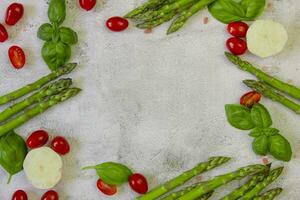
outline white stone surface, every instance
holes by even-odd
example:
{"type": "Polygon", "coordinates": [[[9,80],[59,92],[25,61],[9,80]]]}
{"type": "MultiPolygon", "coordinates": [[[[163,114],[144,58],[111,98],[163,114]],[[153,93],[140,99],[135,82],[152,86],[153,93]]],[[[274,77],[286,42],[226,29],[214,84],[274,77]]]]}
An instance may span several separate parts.
{"type": "MultiPolygon", "coordinates": [[[[261,163],[261,158],[254,155],[251,149],[251,138],[244,132],[233,128],[226,121],[224,113],[224,104],[238,102],[240,95],[249,90],[240,81],[253,77],[244,72],[240,71],[227,61],[223,56],[225,40],[229,37],[225,30],[225,26],[212,18],[206,10],[193,17],[181,31],[169,36],[164,35],[168,24],[162,25],[149,35],[133,27],[122,33],[111,33],[104,26],[105,20],[112,15],[122,15],[139,4],[139,0],[122,1],[112,0],[102,3],[98,0],[97,8],[89,13],[79,9],[78,1],[68,0],[68,13],[65,25],[74,28],[79,33],[79,44],[73,47],[72,60],[79,63],[78,69],[70,75],[74,80],[75,85],[84,90],[80,95],[64,104],[58,106],[16,130],[26,138],[31,131],[42,128],[48,130],[52,136],[59,134],[67,137],[71,144],[72,152],[63,158],[65,167],[62,181],[55,188],[59,193],[62,200],[131,200],[135,195],[127,185],[120,188],[117,196],[107,198],[99,193],[95,185],[97,177],[94,171],[80,171],[80,167],[107,161],[116,161],[126,164],[136,171],[146,175],[152,187],[178,174],[210,156],[219,155],[231,156],[233,160],[228,164],[202,176],[206,178],[235,169],[240,166],[252,163],[261,163]],[[209,23],[205,25],[202,21],[204,17],[209,17],[209,23]]],[[[36,36],[37,29],[43,23],[48,21],[47,14],[48,1],[34,0],[15,0],[25,5],[25,16],[17,26],[7,28],[11,36],[8,42],[0,44],[0,90],[2,94],[28,83],[49,72],[40,55],[42,43],[36,36]],[[12,43],[24,47],[27,57],[27,64],[24,69],[17,71],[12,68],[8,60],[7,51],[12,43]]],[[[300,56],[300,14],[299,10],[300,4],[299,0],[272,0],[273,7],[266,12],[262,18],[272,19],[283,23],[287,29],[290,37],[284,52],[275,57],[263,59],[249,55],[245,57],[282,79],[300,85],[300,56]]],[[[288,163],[274,162],[274,166],[285,165],[285,171],[278,181],[269,187],[281,186],[285,189],[280,199],[298,200],[300,195],[299,151],[300,151],[299,117],[283,107],[264,98],[263,102],[271,112],[275,126],[290,140],[294,151],[294,159],[288,163]]],[[[24,189],[30,192],[30,200],[39,199],[45,191],[33,189],[22,172],[14,176],[10,185],[6,184],[7,174],[1,168],[0,173],[0,200],[8,200],[16,189],[24,189]]],[[[212,200],[218,198],[243,182],[233,183],[218,190],[212,200]]],[[[12,0],[0,0],[1,21],[3,21],[5,10],[12,0]]]]}

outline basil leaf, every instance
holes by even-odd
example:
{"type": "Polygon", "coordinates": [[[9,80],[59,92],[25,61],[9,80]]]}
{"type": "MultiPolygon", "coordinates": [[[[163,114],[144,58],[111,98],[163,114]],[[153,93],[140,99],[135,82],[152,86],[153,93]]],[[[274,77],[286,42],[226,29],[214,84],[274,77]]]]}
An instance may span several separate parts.
{"type": "Polygon", "coordinates": [[[54,42],[50,41],[45,43],[42,49],[42,56],[44,60],[52,71],[64,65],[70,58],[71,54],[71,50],[70,46],[65,44],[61,42],[54,42]]]}
{"type": "Polygon", "coordinates": [[[254,137],[254,138],[258,137],[262,135],[264,135],[264,129],[259,127],[257,127],[253,129],[249,134],[249,136],[254,137]]]}
{"type": "Polygon", "coordinates": [[[23,162],[27,153],[27,149],[26,144],[23,138],[18,135],[13,131],[11,131],[5,135],[0,138],[0,163],[3,168],[10,174],[10,176],[9,180],[15,174],[19,172],[23,169],[23,162]]]}
{"type": "Polygon", "coordinates": [[[270,114],[266,108],[261,104],[254,104],[254,105],[251,110],[251,116],[252,120],[254,123],[256,127],[270,127],[272,124],[272,120],[270,114]]]}
{"type": "Polygon", "coordinates": [[[275,135],[279,133],[279,130],[275,128],[265,128],[264,127],[263,132],[266,136],[271,136],[275,135]]]}
{"type": "Polygon", "coordinates": [[[49,6],[48,11],[48,15],[50,22],[55,23],[58,25],[62,24],[65,19],[66,15],[66,7],[65,0],[51,0],[49,6]]]}
{"type": "Polygon", "coordinates": [[[269,151],[272,156],[279,160],[286,161],[290,161],[292,156],[292,150],[290,144],[286,138],[279,134],[275,134],[275,135],[269,137],[269,151]]]}
{"type": "Polygon", "coordinates": [[[59,33],[60,39],[63,43],[71,45],[74,44],[76,44],[78,41],[77,33],[71,29],[66,27],[63,27],[59,28],[59,33]]]}
{"type": "Polygon", "coordinates": [[[245,11],[246,15],[244,16],[250,20],[254,20],[257,17],[261,15],[265,8],[266,1],[264,0],[242,0],[240,4],[242,4],[241,5],[245,11]]]}
{"type": "Polygon", "coordinates": [[[243,130],[249,130],[255,127],[255,126],[252,121],[249,109],[243,106],[235,104],[227,104],[229,105],[225,105],[226,114],[228,122],[234,127],[243,130]]]}
{"type": "Polygon", "coordinates": [[[268,137],[264,135],[262,135],[258,137],[254,139],[254,140],[252,144],[252,148],[255,153],[259,155],[266,155],[268,152],[268,137]]]}
{"type": "Polygon", "coordinates": [[[50,41],[52,39],[53,31],[54,31],[52,25],[48,23],[44,23],[46,24],[41,25],[38,30],[37,36],[42,40],[46,41],[50,41]]]}

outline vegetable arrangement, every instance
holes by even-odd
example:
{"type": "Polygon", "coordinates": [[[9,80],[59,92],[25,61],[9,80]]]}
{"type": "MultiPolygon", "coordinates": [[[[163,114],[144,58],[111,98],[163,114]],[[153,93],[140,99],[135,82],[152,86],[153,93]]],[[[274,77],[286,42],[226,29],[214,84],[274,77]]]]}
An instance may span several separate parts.
{"type": "Polygon", "coordinates": [[[67,63],[71,56],[71,45],[78,43],[78,38],[77,33],[70,28],[61,26],[66,17],[66,9],[65,0],[51,0],[49,6],[48,13],[48,17],[51,23],[46,23],[40,26],[37,35],[40,39],[45,41],[42,50],[42,56],[44,60],[48,66],[52,71],[57,69],[67,63]]]}

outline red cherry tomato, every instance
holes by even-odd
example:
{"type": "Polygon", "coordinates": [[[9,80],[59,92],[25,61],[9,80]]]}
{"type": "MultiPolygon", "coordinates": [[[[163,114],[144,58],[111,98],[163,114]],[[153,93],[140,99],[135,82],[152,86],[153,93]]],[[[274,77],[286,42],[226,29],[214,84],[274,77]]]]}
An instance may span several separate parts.
{"type": "Polygon", "coordinates": [[[8,53],[10,60],[12,64],[15,69],[20,69],[25,65],[26,59],[25,54],[21,47],[15,46],[11,46],[9,49],[8,53]]]}
{"type": "Polygon", "coordinates": [[[53,190],[50,190],[45,193],[44,194],[41,199],[42,200],[59,200],[59,196],[57,192],[53,190]]]}
{"type": "Polygon", "coordinates": [[[26,142],[28,147],[29,148],[31,149],[40,147],[46,144],[49,138],[49,136],[47,132],[43,130],[38,130],[34,132],[28,137],[26,142]]]}
{"type": "Polygon", "coordinates": [[[128,27],[129,23],[127,19],[121,17],[115,16],[116,17],[112,17],[107,20],[106,23],[107,28],[111,30],[112,31],[119,32],[124,30],[128,27]]]}
{"type": "Polygon", "coordinates": [[[0,22],[0,42],[3,42],[7,40],[8,38],[8,34],[6,29],[0,22]]]}
{"type": "Polygon", "coordinates": [[[96,4],[96,0],[79,0],[79,5],[80,3],[81,8],[85,9],[87,11],[92,10],[90,9],[94,9],[93,8],[96,4]]]}
{"type": "Polygon", "coordinates": [[[28,198],[26,192],[22,190],[19,190],[15,191],[13,195],[11,200],[28,200],[28,198]]]}
{"type": "Polygon", "coordinates": [[[245,41],[241,39],[236,37],[231,37],[233,38],[229,38],[226,43],[227,48],[231,51],[230,52],[234,54],[235,55],[240,55],[244,54],[247,50],[247,45],[246,41],[245,41]]]}
{"type": "Polygon", "coordinates": [[[106,195],[111,196],[117,193],[117,188],[116,186],[112,186],[105,183],[100,179],[98,179],[97,183],[97,187],[102,193],[106,195]]]}
{"type": "Polygon", "coordinates": [[[129,178],[129,184],[132,189],[136,192],[140,194],[144,194],[147,193],[148,189],[148,184],[146,179],[143,175],[136,173],[137,174],[132,174],[129,178]]]}
{"type": "Polygon", "coordinates": [[[249,27],[246,23],[242,22],[233,22],[228,24],[227,29],[228,33],[229,33],[234,36],[237,37],[246,37],[247,32],[249,27]]]}
{"type": "Polygon", "coordinates": [[[61,136],[58,136],[54,138],[51,143],[51,148],[56,152],[62,155],[64,155],[70,152],[70,146],[68,142],[65,138],[61,136]]]}
{"type": "Polygon", "coordinates": [[[240,99],[240,104],[245,106],[251,108],[254,104],[259,102],[261,98],[261,94],[255,91],[250,91],[252,92],[249,92],[243,95],[240,99]]]}
{"type": "Polygon", "coordinates": [[[7,9],[6,14],[5,21],[7,25],[15,25],[22,17],[24,12],[24,8],[22,4],[18,3],[12,3],[7,9]]]}

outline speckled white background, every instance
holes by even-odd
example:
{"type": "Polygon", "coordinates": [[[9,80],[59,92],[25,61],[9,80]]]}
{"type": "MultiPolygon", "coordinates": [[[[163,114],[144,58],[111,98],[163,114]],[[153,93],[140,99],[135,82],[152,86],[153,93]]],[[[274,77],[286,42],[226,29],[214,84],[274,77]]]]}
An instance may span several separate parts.
{"type": "MultiPolygon", "coordinates": [[[[61,200],[130,200],[136,195],[126,186],[121,187],[117,196],[107,198],[98,192],[95,186],[97,178],[93,170],[84,172],[79,170],[82,166],[100,163],[106,161],[115,161],[125,163],[133,169],[147,175],[151,188],[212,155],[227,155],[234,159],[228,164],[202,176],[206,178],[235,169],[240,166],[252,163],[261,163],[261,158],[254,155],[251,149],[251,139],[245,132],[232,128],[226,121],[224,113],[224,104],[238,102],[240,95],[248,91],[241,81],[252,76],[238,70],[223,57],[225,40],[230,36],[226,33],[224,25],[214,20],[206,10],[193,17],[181,31],[170,36],[164,35],[168,25],[163,25],[148,35],[133,27],[122,33],[111,33],[104,26],[105,20],[112,15],[122,15],[139,4],[139,0],[122,1],[111,0],[101,3],[91,12],[82,11],[79,7],[77,0],[68,0],[66,25],[76,30],[79,35],[79,43],[73,47],[72,61],[80,63],[78,69],[69,76],[74,78],[75,85],[84,90],[80,95],[64,104],[60,105],[31,121],[16,131],[26,138],[30,132],[42,128],[48,130],[52,135],[59,134],[66,136],[71,144],[72,152],[64,158],[64,173],[62,181],[54,188],[59,192],[61,200]],[[209,23],[205,25],[202,20],[209,17],[209,23]]],[[[25,5],[25,17],[16,26],[7,28],[11,37],[8,42],[0,44],[0,90],[2,94],[28,83],[49,72],[40,55],[42,43],[36,36],[37,28],[48,20],[46,15],[48,2],[39,0],[15,0],[25,5]],[[8,60],[7,51],[12,43],[23,47],[27,56],[27,64],[24,69],[17,71],[12,68],[8,60]]],[[[264,69],[286,81],[300,85],[300,66],[299,62],[300,44],[300,2],[296,0],[269,0],[271,4],[262,18],[274,19],[284,24],[289,32],[289,42],[284,52],[274,58],[262,59],[247,54],[248,59],[264,67],[264,69]]],[[[300,195],[300,159],[299,154],[300,148],[299,117],[276,103],[263,98],[263,102],[271,112],[275,126],[290,140],[294,151],[294,159],[286,165],[284,173],[272,187],[280,186],[285,189],[280,199],[298,200],[300,195]]],[[[16,189],[24,189],[30,192],[30,200],[39,199],[45,191],[34,189],[27,181],[23,172],[14,176],[10,185],[6,184],[7,174],[0,168],[0,200],[9,200],[16,189]]],[[[233,183],[220,189],[212,199],[216,199],[244,181],[233,183]]],[[[4,22],[4,13],[11,0],[0,0],[0,21],[4,22]]],[[[275,167],[284,163],[274,162],[275,167]]]]}

